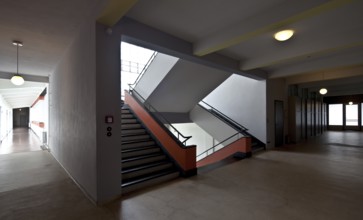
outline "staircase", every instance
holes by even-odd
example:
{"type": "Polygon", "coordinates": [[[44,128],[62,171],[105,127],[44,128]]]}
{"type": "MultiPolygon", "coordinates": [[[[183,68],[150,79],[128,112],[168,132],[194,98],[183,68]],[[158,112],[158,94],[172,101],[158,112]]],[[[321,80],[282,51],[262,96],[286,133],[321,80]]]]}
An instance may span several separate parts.
{"type": "MultiPolygon", "coordinates": [[[[255,153],[264,150],[266,150],[266,145],[258,139],[252,135],[246,130],[242,132],[247,136],[248,136],[252,138],[252,153],[255,153]]],[[[217,111],[216,111],[212,109],[208,111],[218,118],[222,120],[237,130],[241,129],[236,124],[232,122],[228,119],[226,118],[217,111]]]]}
{"type": "Polygon", "coordinates": [[[121,120],[122,128],[122,142],[121,146],[122,150],[122,190],[123,194],[126,193],[173,179],[178,177],[180,174],[177,168],[148,132],[142,125],[126,104],[122,108],[122,116],[121,120]]]}

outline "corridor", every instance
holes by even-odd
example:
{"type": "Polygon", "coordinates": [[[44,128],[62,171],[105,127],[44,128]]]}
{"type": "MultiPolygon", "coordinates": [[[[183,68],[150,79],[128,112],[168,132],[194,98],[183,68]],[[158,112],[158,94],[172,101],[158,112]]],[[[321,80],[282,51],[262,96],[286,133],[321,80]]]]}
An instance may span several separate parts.
{"type": "Polygon", "coordinates": [[[14,128],[0,144],[0,154],[18,153],[19,152],[34,151],[41,150],[40,145],[41,147],[41,142],[37,136],[30,129],[26,128],[14,128]]]}
{"type": "Polygon", "coordinates": [[[258,153],[251,158],[238,161],[213,169],[201,169],[198,175],[187,179],[182,178],[154,187],[143,190],[123,197],[106,205],[98,207],[92,204],[77,187],[48,151],[34,151],[0,155],[0,219],[130,219],[134,220],[155,219],[209,219],[290,219],[360,219],[363,215],[363,150],[363,132],[334,132],[330,131],[319,137],[313,138],[307,142],[258,153]]]}

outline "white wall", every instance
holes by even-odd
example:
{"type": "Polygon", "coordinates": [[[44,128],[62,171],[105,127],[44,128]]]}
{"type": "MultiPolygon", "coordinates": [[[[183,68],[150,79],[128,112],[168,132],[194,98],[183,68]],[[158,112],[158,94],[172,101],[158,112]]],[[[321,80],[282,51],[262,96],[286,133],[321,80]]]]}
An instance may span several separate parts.
{"type": "Polygon", "coordinates": [[[206,132],[213,137],[216,141],[221,142],[222,142],[222,146],[225,146],[235,141],[239,138],[243,136],[244,135],[237,135],[231,138],[232,139],[227,139],[229,138],[238,132],[238,131],[233,128],[232,127],[209,112],[198,105],[194,107],[190,113],[190,119],[199,126],[206,132]]]}
{"type": "Polygon", "coordinates": [[[207,96],[203,100],[248,129],[248,132],[266,144],[266,81],[260,81],[248,78],[235,74],[233,74],[218,87],[207,96]]]}
{"type": "Polygon", "coordinates": [[[150,95],[164,78],[179,59],[175,57],[167,55],[160,53],[158,53],[153,60],[140,80],[135,87],[136,91],[145,99],[147,99],[150,95]]]}
{"type": "MultiPolygon", "coordinates": [[[[48,95],[44,95],[44,100],[38,100],[36,104],[32,107],[30,109],[29,122],[30,120],[30,127],[40,139],[42,142],[43,140],[43,132],[46,132],[47,136],[48,134],[48,129],[49,125],[48,120],[49,109],[48,104],[48,95]],[[44,128],[42,128],[37,125],[32,123],[33,122],[43,122],[44,124],[44,128]]],[[[45,142],[46,145],[49,142],[45,142]]]]}
{"type": "Polygon", "coordinates": [[[13,126],[12,115],[13,114],[11,106],[6,102],[4,98],[0,95],[0,141],[1,141],[7,136],[9,132],[11,132],[13,126]]]}
{"type": "Polygon", "coordinates": [[[97,201],[96,160],[96,97],[95,45],[95,26],[94,22],[88,22],[80,31],[79,35],[67,50],[54,72],[50,77],[49,89],[50,103],[50,128],[49,146],[52,154],[79,185],[88,195],[92,200],[97,201]]]}
{"type": "Polygon", "coordinates": [[[201,100],[218,86],[231,75],[231,73],[223,71],[200,64],[180,59],[173,67],[149,97],[148,102],[156,108],[160,112],[170,112],[187,113],[201,100]]]}
{"type": "Polygon", "coordinates": [[[193,136],[187,141],[187,145],[196,145],[197,147],[197,155],[212,147],[213,146],[215,141],[214,141],[213,137],[206,132],[200,127],[197,124],[193,123],[180,123],[176,124],[172,124],[175,128],[179,130],[184,136],[193,136]]]}

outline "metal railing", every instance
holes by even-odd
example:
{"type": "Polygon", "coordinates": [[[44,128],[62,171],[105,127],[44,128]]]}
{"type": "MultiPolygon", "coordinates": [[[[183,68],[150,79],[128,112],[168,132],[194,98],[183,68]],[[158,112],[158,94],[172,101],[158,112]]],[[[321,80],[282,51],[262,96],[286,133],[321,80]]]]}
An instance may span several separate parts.
{"type": "Polygon", "coordinates": [[[237,131],[236,133],[228,137],[224,140],[217,144],[216,144],[198,155],[197,156],[197,161],[198,161],[221,149],[226,146],[233,142],[238,140],[243,137],[248,137],[249,135],[247,132],[248,129],[229,117],[220,111],[204,101],[200,101],[198,105],[219,119],[223,121],[232,128],[237,131]]]}
{"type": "Polygon", "coordinates": [[[156,116],[154,119],[167,130],[173,135],[173,137],[179,141],[185,148],[188,147],[186,143],[192,136],[185,136],[172,125],[163,115],[154,108],[151,104],[146,101],[146,99],[141,96],[132,86],[132,84],[129,84],[130,88],[129,89],[130,95],[131,95],[139,101],[150,114],[156,116]]]}
{"type": "Polygon", "coordinates": [[[137,62],[126,60],[121,60],[121,71],[132,73],[140,74],[144,68],[146,64],[142,64],[137,62]]]}
{"type": "Polygon", "coordinates": [[[129,84],[130,88],[132,87],[130,86],[136,87],[137,84],[140,80],[152,62],[156,56],[158,52],[156,51],[154,51],[154,52],[151,56],[150,58],[144,66],[142,70],[138,76],[133,84],[129,84]]]}
{"type": "Polygon", "coordinates": [[[217,117],[226,122],[227,124],[232,125],[232,127],[239,131],[243,132],[248,130],[248,129],[240,124],[223,113],[209,104],[202,100],[202,101],[199,102],[199,106],[200,106],[217,117]],[[205,107],[206,105],[208,107],[205,107]],[[201,104],[202,102],[202,106],[201,104]],[[203,106],[204,104],[205,106],[203,106]]]}
{"type": "Polygon", "coordinates": [[[238,140],[245,136],[238,136],[242,133],[238,132],[227,138],[221,142],[217,144],[216,144],[210,148],[197,155],[197,161],[198,161],[212,154],[225,147],[225,145],[231,144],[233,142],[238,140]],[[232,138],[236,137],[235,138],[235,139],[232,138]],[[229,141],[228,142],[228,143],[225,142],[229,141]]]}

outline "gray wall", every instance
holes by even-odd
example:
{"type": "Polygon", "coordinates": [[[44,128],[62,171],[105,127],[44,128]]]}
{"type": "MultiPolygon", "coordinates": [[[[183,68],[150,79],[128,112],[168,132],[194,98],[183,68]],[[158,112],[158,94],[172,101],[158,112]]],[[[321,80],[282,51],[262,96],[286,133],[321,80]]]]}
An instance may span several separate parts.
{"type": "Polygon", "coordinates": [[[69,48],[50,79],[50,129],[49,146],[53,155],[90,198],[97,203],[103,203],[121,195],[121,149],[120,130],[121,132],[120,110],[120,35],[116,34],[110,35],[106,34],[104,26],[96,25],[93,21],[84,26],[77,38],[69,48]],[[105,116],[114,116],[114,124],[105,124],[105,116]],[[108,126],[112,127],[112,136],[108,138],[106,130],[108,126]]]}
{"type": "Polygon", "coordinates": [[[98,201],[108,201],[116,197],[121,194],[121,121],[121,89],[120,76],[121,68],[120,52],[121,34],[115,31],[111,34],[107,34],[105,26],[97,24],[96,33],[96,86],[96,95],[97,99],[96,103],[97,139],[97,185],[98,201]],[[114,124],[105,124],[105,116],[114,116],[114,124]],[[112,136],[107,136],[107,127],[112,127],[112,136]]]}
{"type": "Polygon", "coordinates": [[[217,88],[204,98],[204,101],[211,105],[248,129],[248,132],[266,144],[266,81],[260,81],[248,78],[235,74],[233,74],[217,88]]]}
{"type": "Polygon", "coordinates": [[[275,130],[274,117],[275,119],[274,112],[275,114],[274,107],[274,102],[275,100],[279,100],[284,102],[284,137],[287,132],[287,125],[288,121],[287,112],[287,87],[284,79],[271,79],[267,81],[267,132],[267,148],[271,148],[275,146],[275,130]]]}
{"type": "Polygon", "coordinates": [[[84,26],[79,35],[67,50],[50,79],[49,89],[50,101],[50,129],[49,146],[52,154],[84,191],[95,201],[97,201],[97,196],[96,173],[97,169],[96,164],[96,151],[97,147],[96,140],[96,82],[95,59],[95,26],[93,22],[89,22],[84,26]]]}

